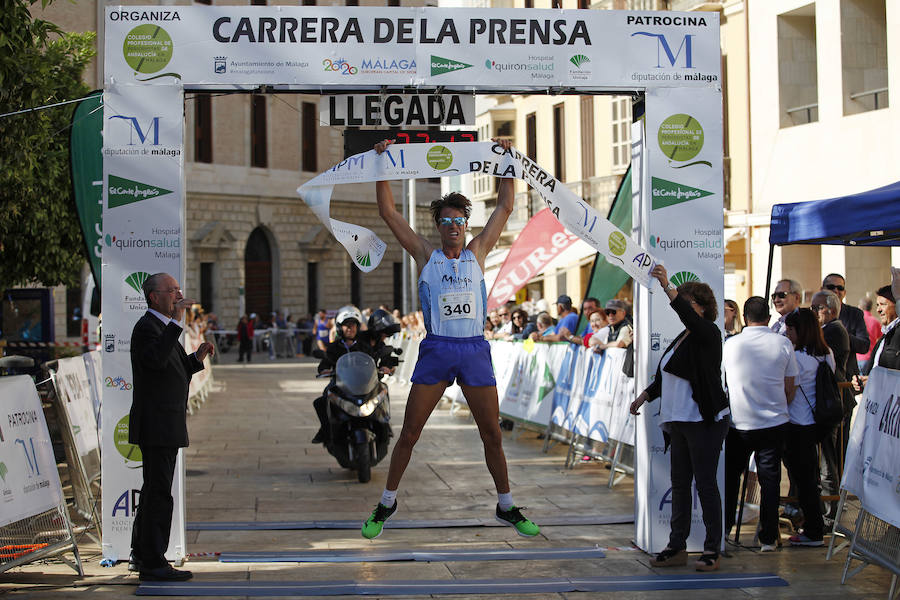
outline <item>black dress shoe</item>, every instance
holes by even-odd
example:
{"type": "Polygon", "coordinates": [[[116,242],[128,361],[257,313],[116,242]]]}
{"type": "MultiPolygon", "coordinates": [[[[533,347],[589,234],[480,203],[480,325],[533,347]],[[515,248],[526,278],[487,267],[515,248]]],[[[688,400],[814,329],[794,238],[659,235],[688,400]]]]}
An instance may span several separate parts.
{"type": "Polygon", "coordinates": [[[185,570],[179,570],[175,569],[169,565],[152,569],[144,569],[140,571],[139,579],[142,581],[185,581],[191,579],[193,575],[191,571],[185,570]]]}
{"type": "Polygon", "coordinates": [[[140,559],[131,554],[128,563],[128,571],[133,572],[140,572],[142,565],[140,559]]]}

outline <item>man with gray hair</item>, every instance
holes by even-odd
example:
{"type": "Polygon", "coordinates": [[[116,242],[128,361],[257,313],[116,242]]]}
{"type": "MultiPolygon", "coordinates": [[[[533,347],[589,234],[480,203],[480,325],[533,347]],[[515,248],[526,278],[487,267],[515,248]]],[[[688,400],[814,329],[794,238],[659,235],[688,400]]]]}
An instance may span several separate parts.
{"type": "Polygon", "coordinates": [[[772,330],[783,335],[786,329],[784,322],[787,315],[797,310],[801,302],[802,298],[803,289],[797,281],[790,279],[783,279],[777,282],[775,289],[771,296],[772,303],[780,317],[771,327],[772,330]]]}
{"type": "MultiPolygon", "coordinates": [[[[839,319],[841,304],[840,300],[834,292],[824,290],[816,293],[812,298],[810,307],[818,316],[826,343],[832,350],[836,364],[835,373],[837,381],[842,382],[848,381],[847,366],[851,350],[849,336],[846,329],[839,319]]],[[[841,394],[845,417],[843,427],[838,427],[823,439],[821,445],[826,468],[822,486],[829,495],[838,495],[840,491],[839,487],[842,474],[841,467],[849,438],[850,415],[856,403],[851,392],[848,388],[841,394]]],[[[827,516],[833,519],[836,513],[836,503],[832,502],[827,516]]]]}
{"type": "Polygon", "coordinates": [[[181,323],[184,313],[195,301],[184,297],[177,280],[167,273],[157,273],[147,278],[142,287],[149,309],[137,322],[132,332],[130,353],[133,381],[133,398],[129,417],[128,442],[139,446],[142,454],[142,484],[139,507],[135,516],[132,534],[132,553],[130,570],[139,570],[141,581],[183,581],[191,578],[191,571],[173,569],[166,560],[165,553],[168,546],[174,505],[171,492],[178,449],[188,446],[186,415],[189,385],[192,375],[204,368],[203,360],[214,352],[212,344],[203,341],[194,354],[187,355],[179,340],[183,330],[181,323]]]}

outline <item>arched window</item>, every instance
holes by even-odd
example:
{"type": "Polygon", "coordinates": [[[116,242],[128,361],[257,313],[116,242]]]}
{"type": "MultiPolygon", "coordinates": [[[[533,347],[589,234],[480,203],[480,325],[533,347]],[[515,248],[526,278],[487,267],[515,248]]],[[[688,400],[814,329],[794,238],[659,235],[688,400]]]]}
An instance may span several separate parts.
{"type": "Polygon", "coordinates": [[[249,236],[245,250],[245,278],[246,312],[258,314],[267,319],[272,311],[272,253],[268,237],[261,227],[257,227],[249,236]]]}

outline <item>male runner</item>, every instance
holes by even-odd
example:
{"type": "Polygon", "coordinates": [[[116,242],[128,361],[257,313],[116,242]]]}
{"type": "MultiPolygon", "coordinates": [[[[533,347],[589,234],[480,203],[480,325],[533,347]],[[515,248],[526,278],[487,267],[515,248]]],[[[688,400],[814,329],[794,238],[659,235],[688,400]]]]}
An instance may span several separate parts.
{"type": "MultiPolygon", "coordinates": [[[[483,334],[486,311],[486,293],[483,275],[485,257],[497,242],[514,207],[514,179],[501,179],[496,208],[482,231],[466,245],[465,235],[471,202],[460,193],[450,193],[431,203],[431,210],[441,241],[441,249],[436,249],[423,237],[416,234],[397,210],[388,180],[376,182],[376,196],[381,216],[405,250],[415,259],[419,269],[418,289],[427,335],[421,344],[408,399],[402,430],[393,450],[385,489],[380,501],[362,527],[362,536],[371,539],[380,535],[385,521],[395,513],[397,489],[425,423],[439,401],[444,391],[454,380],[458,380],[479,430],[483,444],[486,462],[498,493],[496,517],[501,523],[513,526],[521,536],[537,536],[540,527],[523,516],[512,500],[499,422],[499,405],[489,346],[483,334]]],[[[376,152],[381,155],[394,141],[386,140],[375,145],[376,152]]],[[[493,140],[505,150],[511,147],[509,140],[493,140]]]]}

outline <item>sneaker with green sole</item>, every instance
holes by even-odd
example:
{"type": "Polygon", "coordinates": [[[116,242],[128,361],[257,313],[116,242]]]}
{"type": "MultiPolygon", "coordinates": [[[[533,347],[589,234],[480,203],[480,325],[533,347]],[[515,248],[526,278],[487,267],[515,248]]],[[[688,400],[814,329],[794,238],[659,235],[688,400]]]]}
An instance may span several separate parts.
{"type": "Polygon", "coordinates": [[[519,535],[525,537],[532,537],[537,536],[540,532],[539,526],[521,514],[521,508],[513,506],[508,510],[503,511],[498,503],[496,510],[496,519],[500,523],[514,527],[519,535]]]}
{"type": "Polygon", "coordinates": [[[392,507],[385,507],[379,502],[373,511],[362,527],[361,532],[363,537],[369,539],[374,539],[381,535],[385,521],[391,517],[397,511],[397,502],[395,501],[392,507]]]}

